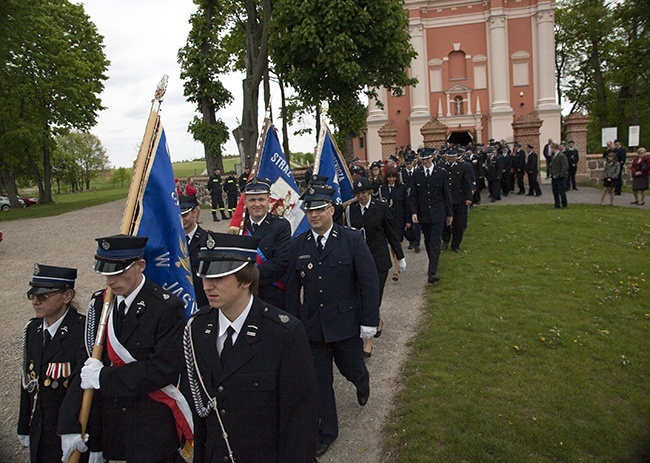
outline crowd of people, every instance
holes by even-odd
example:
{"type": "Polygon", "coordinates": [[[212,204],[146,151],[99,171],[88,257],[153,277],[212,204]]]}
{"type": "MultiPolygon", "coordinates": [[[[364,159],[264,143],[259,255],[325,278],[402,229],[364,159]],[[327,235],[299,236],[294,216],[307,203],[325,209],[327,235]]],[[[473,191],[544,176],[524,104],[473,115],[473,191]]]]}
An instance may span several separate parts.
{"type": "MultiPolygon", "coordinates": [[[[326,453],[339,434],[333,366],[354,386],[360,407],[370,399],[370,376],[366,363],[383,328],[380,306],[389,273],[396,282],[408,266],[402,244],[405,238],[409,250],[419,254],[422,237],[428,258],[427,281],[432,285],[440,280],[439,261],[442,250],[460,251],[470,206],[480,204],[485,187],[493,203],[510,194],[540,196],[537,155],[532,146],[493,141],[487,146],[427,148],[415,152],[407,146],[383,162],[372,162],[367,172],[356,158],[351,165],[354,199],[338,205],[327,178],[312,174],[301,197],[310,229],[292,239],[289,221],[269,212],[271,183],[262,178],[241,182],[232,172],[224,182],[217,168],[209,180],[213,220],[228,219],[241,189],[246,214],[240,236],[207,231],[198,224],[199,205],[190,178],[178,198],[199,310],[186,321],[181,300],[145,277],[144,251],[148,238],[120,235],[97,238],[93,269],[105,277],[106,289],[93,293],[86,317],[80,313],[75,300],[76,269],[36,264],[27,294],[37,315],[25,327],[18,438],[29,449],[32,463],[67,461],[73,452],[81,452],[83,461],[98,463],[108,460],[155,463],[180,462],[184,443],[193,442],[194,462],[311,462],[326,453]],[[85,390],[94,390],[87,427],[83,433],[79,419],[85,390]],[[99,359],[91,356],[96,337],[104,337],[106,346],[99,359]],[[222,198],[224,190],[233,194],[227,211],[222,198]]],[[[555,207],[567,207],[566,190],[574,187],[578,154],[572,146],[550,142],[549,174],[552,179],[555,207]]],[[[620,167],[616,152],[609,152],[606,170],[607,186],[612,202],[620,167]]],[[[650,162],[643,156],[632,172],[645,172],[645,183],[636,182],[636,204],[643,204],[650,162]]]]}

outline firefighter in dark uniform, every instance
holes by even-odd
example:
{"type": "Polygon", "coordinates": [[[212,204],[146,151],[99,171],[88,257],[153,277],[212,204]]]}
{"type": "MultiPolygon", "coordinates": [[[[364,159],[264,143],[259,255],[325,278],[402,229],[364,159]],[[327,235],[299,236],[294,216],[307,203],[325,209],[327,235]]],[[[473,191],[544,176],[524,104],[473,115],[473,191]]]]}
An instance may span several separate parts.
{"type": "Polygon", "coordinates": [[[338,423],[333,383],[333,360],[342,375],[356,386],[358,404],[366,405],[370,394],[370,380],[363,356],[363,341],[375,336],[379,320],[379,284],[374,260],[360,232],[340,226],[333,221],[333,189],[323,186],[310,186],[301,197],[311,229],[300,235],[291,242],[289,266],[287,277],[287,311],[300,319],[305,326],[310,343],[320,392],[320,425],[316,456],[322,456],[338,436],[338,423]]]}
{"type": "Polygon", "coordinates": [[[486,174],[491,201],[494,202],[501,199],[501,180],[504,168],[502,159],[494,148],[490,147],[487,151],[486,174]]]}
{"type": "Polygon", "coordinates": [[[212,211],[213,221],[219,222],[221,219],[217,215],[218,210],[221,214],[221,218],[226,219],[228,218],[225,213],[225,207],[222,194],[223,194],[223,188],[222,184],[221,171],[219,168],[215,168],[213,174],[209,177],[207,187],[210,192],[211,198],[212,211]]]}
{"type": "Polygon", "coordinates": [[[516,149],[515,154],[513,160],[513,166],[517,184],[518,190],[517,195],[524,195],[525,193],[524,175],[526,167],[526,154],[520,143],[516,142],[514,146],[516,149]]]}
{"type": "Polygon", "coordinates": [[[86,317],[78,313],[76,305],[73,301],[75,294],[74,286],[77,275],[77,269],[36,264],[27,294],[37,317],[30,320],[25,327],[23,343],[23,362],[21,374],[21,393],[17,433],[22,445],[30,448],[30,463],[58,463],[62,461],[61,440],[57,433],[57,422],[61,405],[68,391],[71,374],[76,367],[79,350],[83,344],[84,325],[86,317]]]}
{"type": "Polygon", "coordinates": [[[250,171],[250,166],[246,165],[244,172],[239,176],[238,181],[238,187],[240,192],[243,192],[246,184],[247,183],[250,171]]]}
{"type": "Polygon", "coordinates": [[[444,169],[433,164],[432,160],[434,149],[425,149],[420,156],[423,163],[414,173],[414,185],[411,191],[409,200],[412,213],[412,223],[420,223],[424,237],[424,243],[429,258],[428,273],[428,283],[434,283],[440,280],[437,274],[438,264],[441,248],[441,241],[443,226],[452,226],[453,214],[449,185],[447,173],[444,169]]]}
{"type": "Polygon", "coordinates": [[[195,196],[179,196],[179,202],[183,226],[186,238],[193,280],[193,285],[196,297],[197,309],[208,304],[207,298],[203,289],[202,283],[202,279],[196,275],[198,268],[198,252],[200,248],[205,246],[205,242],[207,238],[207,231],[197,224],[199,211],[198,206],[198,202],[195,196]]]}
{"type": "Polygon", "coordinates": [[[467,161],[472,167],[474,171],[474,176],[476,184],[472,201],[475,206],[481,203],[481,192],[485,187],[485,164],[486,156],[481,144],[473,146],[467,161]]]}
{"type": "Polygon", "coordinates": [[[224,183],[223,189],[227,195],[228,205],[228,215],[231,219],[236,208],[238,199],[239,190],[238,181],[236,177],[236,172],[232,169],[229,174],[224,183]]]}
{"type": "Polygon", "coordinates": [[[537,152],[536,154],[532,145],[528,144],[527,147],[528,153],[526,165],[526,170],[528,178],[529,188],[527,196],[541,196],[542,194],[538,179],[537,180],[539,169],[537,152]]]}
{"type": "Polygon", "coordinates": [[[284,310],[285,306],[286,281],[285,276],[288,268],[289,250],[291,239],[291,227],[288,220],[268,212],[270,193],[270,182],[264,180],[254,179],[244,188],[246,215],[245,230],[248,235],[260,238],[257,263],[259,271],[259,292],[258,297],[262,300],[284,310]]]}
{"type": "Polygon", "coordinates": [[[497,141],[496,146],[498,156],[501,158],[503,164],[503,168],[501,176],[501,191],[503,196],[507,196],[513,189],[513,157],[511,152],[507,146],[501,142],[497,141]]]}
{"type": "MultiPolygon", "coordinates": [[[[143,258],[147,237],[117,235],[99,239],[94,266],[95,271],[105,276],[107,285],[116,296],[107,322],[106,343],[102,359],[87,358],[80,372],[73,374],[69,393],[63,403],[58,425],[65,455],[80,449],[81,437],[78,416],[83,389],[96,389],[91,414],[99,413],[102,439],[88,444],[91,451],[102,451],[106,460],[125,460],[129,463],[173,463],[177,461],[180,443],[178,430],[187,439],[191,438],[191,416],[189,405],[176,388],[183,364],[182,340],[184,321],[184,305],[178,298],[164,290],[142,274],[147,263],[143,258]]],[[[89,306],[86,339],[86,353],[90,353],[96,337],[105,294],[103,290],[94,293],[89,306]]]]}
{"type": "Polygon", "coordinates": [[[449,184],[451,195],[453,214],[453,220],[451,226],[444,226],[442,234],[442,250],[447,249],[451,240],[451,249],[455,252],[460,252],[460,247],[467,222],[468,207],[472,204],[473,191],[472,176],[472,167],[468,163],[461,160],[458,152],[453,150],[447,153],[447,161],[449,164],[448,172],[449,184]]]}
{"type": "Polygon", "coordinates": [[[210,304],[197,312],[187,323],[184,340],[186,367],[180,386],[192,405],[195,426],[194,463],[310,463],[314,461],[318,431],[318,388],[309,344],[304,327],[296,318],[256,297],[259,273],[255,264],[260,238],[211,232],[206,244],[199,254],[200,266],[198,272],[203,279],[210,304]]]}
{"type": "MultiPolygon", "coordinates": [[[[405,165],[400,171],[402,183],[404,184],[407,190],[407,198],[413,186],[413,177],[416,167],[416,157],[415,152],[411,151],[405,155],[405,165]]],[[[419,224],[410,223],[413,233],[413,240],[409,241],[408,249],[413,249],[415,253],[419,253],[420,251],[421,229],[419,224]]],[[[405,203],[409,220],[412,214],[408,200],[405,203]]]]}
{"type": "Polygon", "coordinates": [[[578,190],[576,180],[577,168],[579,160],[579,153],[575,146],[575,142],[572,140],[568,142],[568,148],[566,149],[567,159],[569,163],[569,177],[567,180],[567,191],[571,188],[574,190],[578,190]]]}

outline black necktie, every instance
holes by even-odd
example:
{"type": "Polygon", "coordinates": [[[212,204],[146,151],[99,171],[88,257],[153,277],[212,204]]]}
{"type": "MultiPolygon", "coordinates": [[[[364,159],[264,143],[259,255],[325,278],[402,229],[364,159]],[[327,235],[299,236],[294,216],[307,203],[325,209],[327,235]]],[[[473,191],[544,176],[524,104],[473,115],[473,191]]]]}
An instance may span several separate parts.
{"type": "Polygon", "coordinates": [[[426,174],[426,178],[429,178],[430,177],[430,173],[429,169],[425,169],[426,174]]]}
{"type": "Polygon", "coordinates": [[[362,217],[365,213],[367,208],[365,206],[361,206],[361,211],[362,217]]]}
{"type": "Polygon", "coordinates": [[[50,343],[52,339],[52,337],[49,330],[46,329],[44,333],[44,341],[43,350],[45,350],[50,343]]]}
{"type": "Polygon", "coordinates": [[[188,247],[189,245],[191,240],[189,235],[186,235],[186,240],[188,247]]]}
{"type": "Polygon", "coordinates": [[[323,240],[324,236],[323,235],[319,235],[317,239],[317,247],[319,254],[321,254],[324,248],[323,244],[323,240]]]}
{"type": "Polygon", "coordinates": [[[118,309],[118,329],[121,330],[124,324],[126,316],[126,304],[124,300],[119,304],[118,309]]]}
{"type": "Polygon", "coordinates": [[[256,223],[252,223],[252,230],[254,234],[257,229],[258,227],[258,224],[256,223]]]}
{"type": "Polygon", "coordinates": [[[220,355],[222,366],[226,366],[227,359],[230,354],[232,350],[233,346],[232,336],[235,330],[231,325],[227,329],[227,336],[224,342],[224,344],[220,355]]]}

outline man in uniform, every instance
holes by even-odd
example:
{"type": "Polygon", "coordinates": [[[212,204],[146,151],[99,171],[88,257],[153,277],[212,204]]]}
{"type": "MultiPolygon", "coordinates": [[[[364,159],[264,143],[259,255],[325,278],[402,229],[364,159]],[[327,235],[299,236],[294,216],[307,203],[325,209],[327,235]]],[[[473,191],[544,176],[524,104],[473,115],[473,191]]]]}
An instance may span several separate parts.
{"type": "Polygon", "coordinates": [[[221,219],[217,215],[217,211],[219,210],[221,214],[221,218],[226,219],[228,218],[225,213],[225,207],[222,194],[223,194],[223,190],[221,174],[221,170],[217,167],[216,167],[213,174],[209,177],[207,187],[211,195],[212,211],[213,221],[219,222],[221,219]]]}
{"type": "Polygon", "coordinates": [[[537,178],[539,170],[538,163],[538,155],[534,151],[534,147],[528,143],[527,147],[528,153],[527,160],[525,168],[527,173],[529,186],[528,196],[541,196],[542,194],[540,186],[537,178]]]}
{"type": "Polygon", "coordinates": [[[308,340],[303,326],[296,318],[256,297],[259,274],[255,264],[260,238],[211,232],[206,244],[199,254],[200,266],[198,272],[202,279],[210,303],[189,320],[185,333],[185,354],[187,370],[182,381],[182,389],[192,402],[195,426],[194,463],[226,462],[259,463],[310,463],[314,461],[318,431],[318,389],[308,340]]]}
{"type": "MultiPolygon", "coordinates": [[[[405,165],[401,170],[402,183],[404,184],[407,189],[407,195],[409,195],[410,191],[413,187],[413,177],[415,170],[415,152],[411,151],[405,155],[405,165]]],[[[413,249],[415,253],[419,253],[420,251],[421,230],[420,225],[411,223],[411,227],[413,231],[413,240],[409,242],[408,249],[413,249]]],[[[408,201],[406,201],[405,207],[409,208],[410,206],[408,201]]],[[[412,213],[408,214],[412,216],[412,213]]]]}
{"type": "Polygon", "coordinates": [[[449,164],[448,172],[449,184],[451,195],[453,214],[452,226],[444,226],[442,234],[442,249],[446,251],[451,240],[451,249],[455,252],[460,252],[460,246],[467,221],[468,207],[472,205],[473,190],[471,166],[462,160],[460,154],[456,150],[452,150],[447,153],[446,157],[449,164]]]}
{"type": "Polygon", "coordinates": [[[548,138],[548,143],[543,147],[542,153],[546,161],[546,178],[550,178],[550,165],[551,159],[553,156],[553,149],[552,151],[553,142],[552,138],[548,138]]]}
{"type": "Polygon", "coordinates": [[[300,319],[305,326],[310,343],[320,394],[320,425],[316,456],[322,456],[338,436],[338,423],[333,383],[333,360],[343,376],[355,385],[359,405],[366,405],[370,392],[369,374],[364,362],[362,341],[375,336],[379,320],[379,286],[377,273],[373,258],[360,232],[340,226],[333,221],[333,191],[331,187],[311,185],[302,196],[307,218],[311,228],[291,242],[287,280],[287,311],[300,319]]]}
{"type": "Polygon", "coordinates": [[[270,183],[262,180],[254,179],[246,185],[244,192],[245,196],[244,200],[247,216],[245,224],[247,234],[260,239],[257,262],[259,271],[259,292],[258,297],[262,300],[279,308],[285,309],[285,301],[286,283],[283,279],[287,271],[289,259],[289,248],[291,241],[291,225],[285,218],[269,213],[270,183]]]}
{"type": "Polygon", "coordinates": [[[515,146],[516,150],[513,160],[513,166],[517,184],[518,190],[517,195],[524,195],[525,193],[524,175],[526,164],[526,154],[522,146],[519,142],[515,142],[515,146]]]}
{"type": "Polygon", "coordinates": [[[195,196],[180,196],[179,201],[182,221],[187,243],[194,289],[196,298],[197,308],[207,305],[208,301],[202,285],[202,279],[196,275],[198,268],[198,252],[201,247],[205,246],[205,241],[207,237],[207,231],[198,225],[197,221],[200,210],[198,208],[198,202],[195,196]]]}
{"type": "Polygon", "coordinates": [[[446,171],[438,166],[434,166],[432,160],[434,150],[427,148],[421,154],[423,165],[414,172],[414,184],[411,190],[409,199],[412,216],[412,223],[420,223],[429,260],[428,271],[428,283],[434,283],[440,280],[437,274],[438,264],[441,248],[441,241],[443,226],[452,226],[453,212],[451,201],[451,195],[446,171]]]}
{"type": "Polygon", "coordinates": [[[572,139],[568,143],[568,147],[566,151],[569,165],[569,177],[567,181],[567,189],[572,188],[573,190],[577,190],[576,178],[577,168],[579,160],[579,152],[575,147],[575,143],[572,139]]]}
{"type": "Polygon", "coordinates": [[[476,205],[481,204],[481,192],[485,186],[485,153],[482,149],[483,144],[477,144],[472,147],[471,152],[468,157],[468,162],[474,170],[474,176],[476,185],[474,190],[472,202],[476,205]]]}
{"type": "Polygon", "coordinates": [[[501,178],[501,191],[503,195],[507,197],[510,192],[514,190],[513,161],[513,156],[505,141],[497,141],[496,143],[497,155],[502,159],[503,165],[503,170],[501,178]]]}
{"type": "Polygon", "coordinates": [[[243,192],[246,184],[247,183],[250,171],[250,166],[246,165],[243,173],[239,176],[238,181],[238,187],[240,192],[243,192]]]}
{"type": "Polygon", "coordinates": [[[553,154],[549,167],[552,180],[552,189],[554,197],[554,206],[556,209],[563,208],[567,208],[566,181],[568,174],[568,161],[566,156],[557,144],[552,144],[553,154]]]}
{"type": "Polygon", "coordinates": [[[36,314],[25,326],[21,378],[20,406],[17,431],[21,444],[30,449],[30,463],[57,463],[62,461],[61,441],[56,430],[60,407],[68,391],[70,377],[77,364],[78,354],[83,342],[84,328],[86,317],[78,313],[73,302],[75,294],[74,286],[77,275],[77,269],[35,264],[33,275],[27,295],[36,314]]]}
{"type": "Polygon", "coordinates": [[[504,167],[503,166],[503,161],[494,148],[490,147],[487,151],[486,174],[491,201],[494,202],[501,199],[501,180],[504,167]]]}
{"type": "Polygon", "coordinates": [[[617,138],[614,142],[614,146],[613,148],[616,153],[616,158],[620,165],[621,166],[619,175],[615,181],[615,195],[620,195],[622,190],[622,177],[624,170],[626,162],[626,152],[621,143],[617,138]]]}
{"type": "MultiPolygon", "coordinates": [[[[91,414],[98,413],[101,418],[101,440],[94,445],[89,441],[90,451],[102,451],[106,460],[125,460],[129,463],[172,463],[177,461],[180,442],[177,427],[186,438],[191,438],[191,415],[184,415],[180,411],[189,411],[189,406],[176,387],[183,364],[182,340],[184,321],[184,309],[182,301],[143,276],[146,262],[143,258],[147,237],[117,235],[97,239],[98,245],[94,266],[95,271],[106,276],[106,284],[116,296],[110,308],[106,332],[106,346],[101,360],[88,358],[79,374],[73,375],[68,394],[61,408],[58,431],[62,436],[64,460],[75,450],[84,450],[78,417],[83,389],[96,389],[91,414]],[[173,409],[182,414],[175,416],[173,409]]],[[[86,351],[90,352],[96,336],[105,294],[102,289],[93,294],[88,310],[88,322],[86,337],[86,351]]]]}
{"type": "Polygon", "coordinates": [[[232,218],[232,216],[236,208],[238,199],[239,189],[235,171],[231,170],[228,177],[227,177],[223,188],[227,195],[228,205],[228,218],[232,218]]]}

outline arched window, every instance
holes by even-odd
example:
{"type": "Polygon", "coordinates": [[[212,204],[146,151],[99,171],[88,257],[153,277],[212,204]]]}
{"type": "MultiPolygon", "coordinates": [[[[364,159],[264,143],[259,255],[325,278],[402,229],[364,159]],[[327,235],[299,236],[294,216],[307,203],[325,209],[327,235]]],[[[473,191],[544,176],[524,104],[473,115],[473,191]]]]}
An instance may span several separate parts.
{"type": "Polygon", "coordinates": [[[463,51],[457,50],[459,51],[453,51],[448,55],[449,71],[449,80],[466,80],[467,76],[466,63],[466,56],[463,51]]]}

